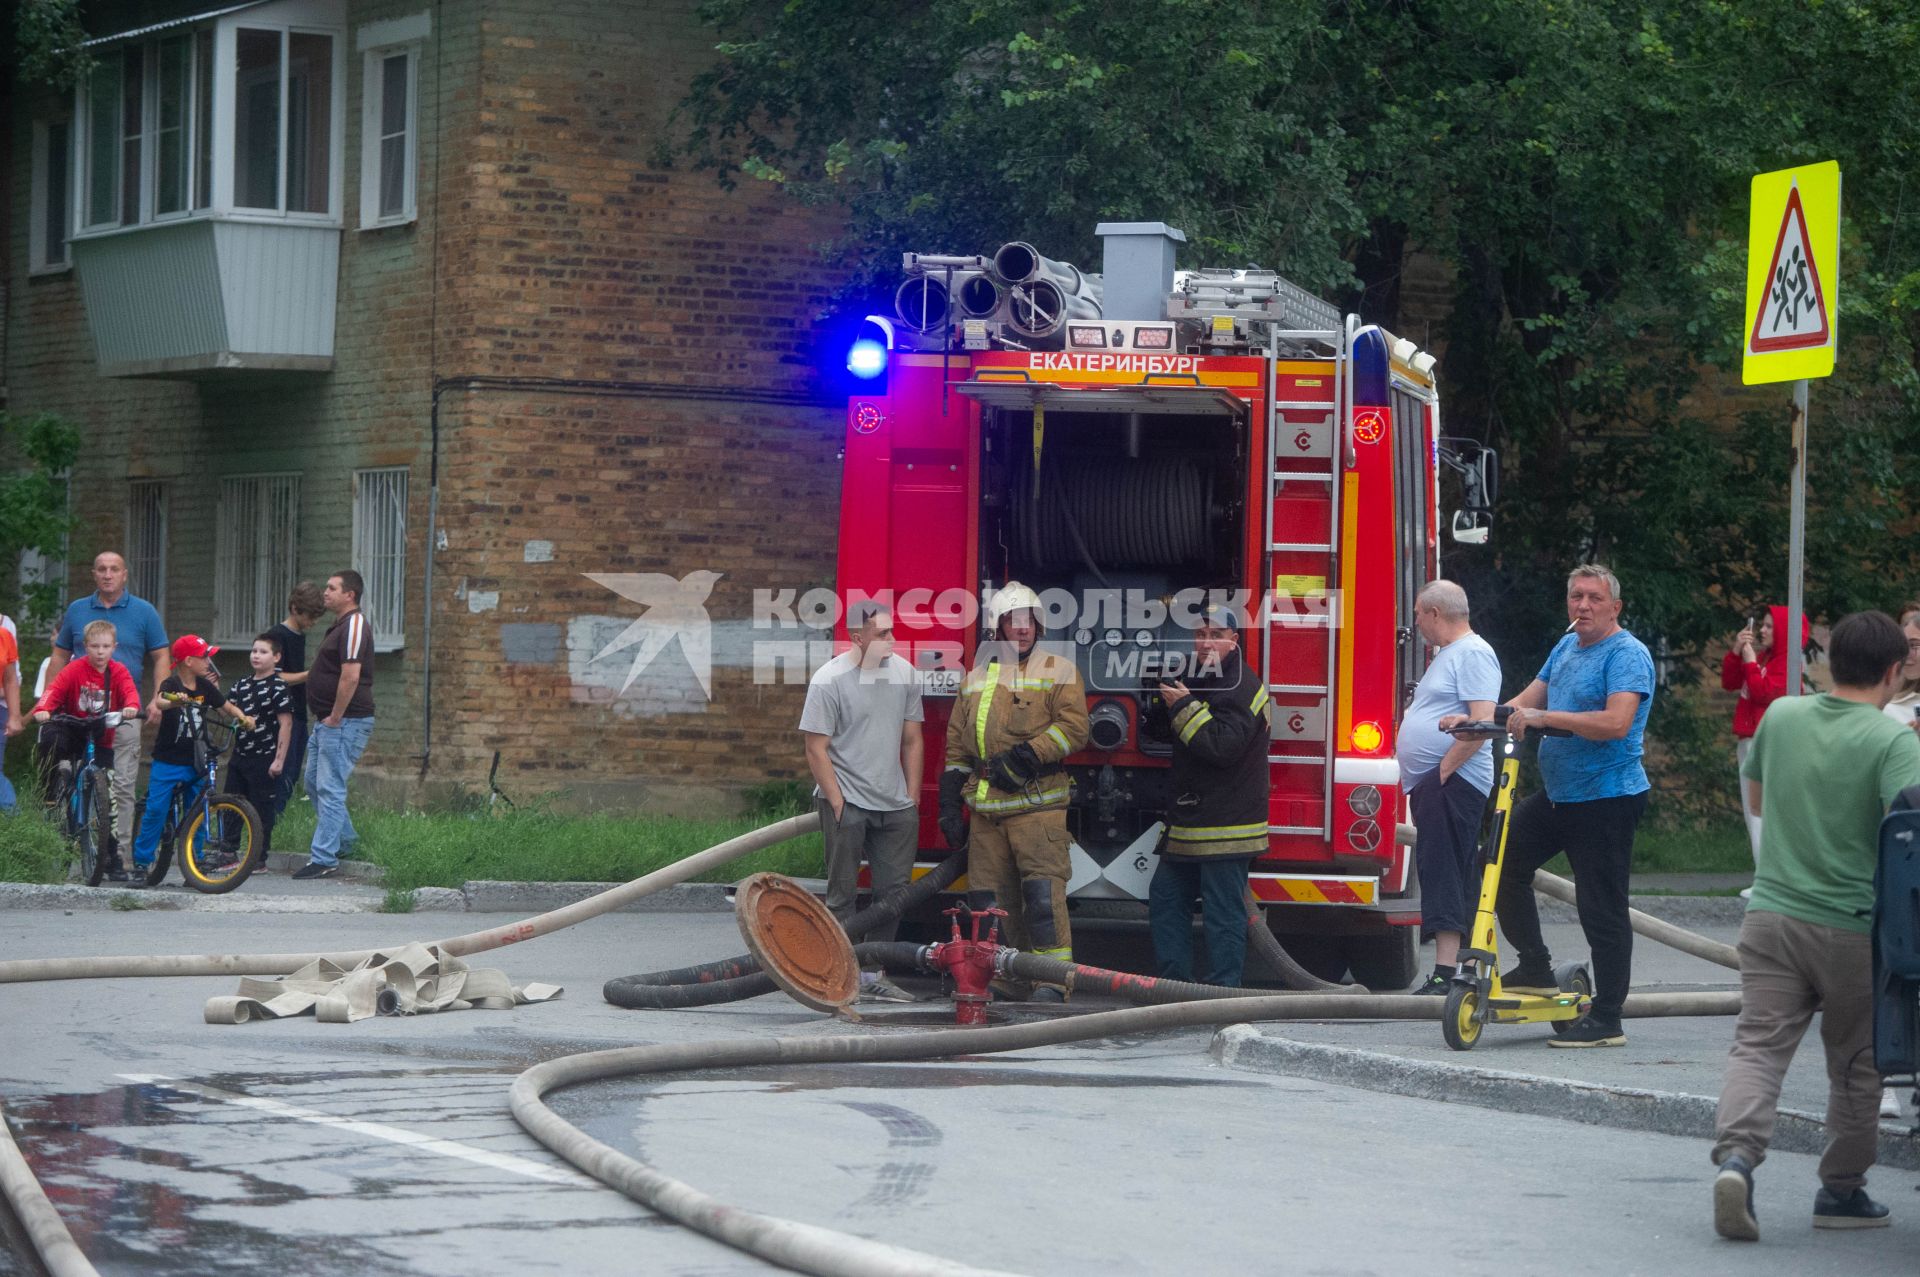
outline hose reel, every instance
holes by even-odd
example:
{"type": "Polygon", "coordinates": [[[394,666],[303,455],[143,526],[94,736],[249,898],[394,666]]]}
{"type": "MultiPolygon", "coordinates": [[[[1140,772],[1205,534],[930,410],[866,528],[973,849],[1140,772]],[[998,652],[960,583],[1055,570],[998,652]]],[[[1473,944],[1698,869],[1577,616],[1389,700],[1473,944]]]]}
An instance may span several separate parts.
{"type": "Polygon", "coordinates": [[[1030,572],[1063,573],[1084,565],[1100,576],[1106,571],[1180,567],[1205,562],[1213,551],[1214,491],[1209,468],[1181,458],[1145,458],[1138,460],[1077,460],[1048,467],[1036,498],[1029,464],[1023,459],[1021,477],[1012,485],[1011,534],[1013,546],[1030,572]]]}

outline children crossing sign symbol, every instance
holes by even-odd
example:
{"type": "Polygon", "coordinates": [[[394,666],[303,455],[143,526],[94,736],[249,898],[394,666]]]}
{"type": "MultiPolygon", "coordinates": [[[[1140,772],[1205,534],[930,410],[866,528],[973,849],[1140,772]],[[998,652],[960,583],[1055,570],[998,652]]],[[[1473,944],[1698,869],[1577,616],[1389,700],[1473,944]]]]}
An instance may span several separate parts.
{"type": "Polygon", "coordinates": [[[1755,384],[1829,376],[1835,367],[1840,177],[1837,163],[1830,162],[1755,176],[1753,180],[1743,370],[1744,383],[1755,384]]]}

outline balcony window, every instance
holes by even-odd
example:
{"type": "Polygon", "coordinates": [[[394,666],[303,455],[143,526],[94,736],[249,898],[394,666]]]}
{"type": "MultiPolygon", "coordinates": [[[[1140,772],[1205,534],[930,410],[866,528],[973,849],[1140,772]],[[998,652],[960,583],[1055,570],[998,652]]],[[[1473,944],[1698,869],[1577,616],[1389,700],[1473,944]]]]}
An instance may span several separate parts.
{"type": "Polygon", "coordinates": [[[82,163],[81,205],[77,228],[82,234],[126,228],[203,211],[338,222],[342,78],[339,31],[307,27],[315,15],[341,9],[322,0],[246,5],[236,17],[185,20],[98,41],[96,70],[76,96],[76,148],[82,163]]]}

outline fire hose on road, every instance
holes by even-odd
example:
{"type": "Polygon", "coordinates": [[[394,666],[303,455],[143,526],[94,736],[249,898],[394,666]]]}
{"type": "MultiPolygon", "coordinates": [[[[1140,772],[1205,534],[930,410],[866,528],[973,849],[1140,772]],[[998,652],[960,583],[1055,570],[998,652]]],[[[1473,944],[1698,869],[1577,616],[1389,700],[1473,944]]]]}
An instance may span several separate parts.
{"type": "MultiPolygon", "coordinates": [[[[515,1080],[510,1101],[515,1119],[548,1149],[636,1201],[729,1245],[799,1271],[872,1277],[978,1274],[984,1270],[818,1227],[739,1210],[601,1144],[556,1116],[542,1099],[555,1090],[597,1080],[665,1072],[789,1063],[923,1060],[1004,1052],[1110,1036],[1252,1021],[1362,1019],[1438,1019],[1441,1008],[1432,997],[1320,991],[1277,994],[1152,979],[1015,952],[1007,960],[1007,974],[1160,1005],[1066,1017],[1038,1023],[877,1036],[868,1034],[684,1044],[584,1053],[537,1064],[515,1080]]],[[[464,956],[530,940],[588,920],[768,846],[818,829],[811,813],[768,825],[588,899],[517,922],[436,942],[446,952],[464,956]]],[[[347,953],[133,956],[0,961],[0,983],[101,978],[289,973],[322,956],[350,963],[378,950],[347,953]]],[[[53,1277],[97,1277],[22,1156],[0,1114],[0,1187],[53,1277]]],[[[708,985],[727,999],[773,988],[772,979],[737,960],[610,982],[624,990],[708,985]]],[[[1630,1017],[1738,1014],[1736,993],[1681,993],[1629,996],[1623,1013],[1630,1017]]],[[[1737,970],[1732,949],[1635,912],[1636,932],[1737,970]]],[[[849,931],[863,931],[951,883],[930,875],[855,917],[849,931]]],[[[925,969],[930,946],[886,944],[861,947],[893,969],[925,969]]],[[[1557,899],[1573,899],[1573,884],[1541,873],[1534,886],[1557,899]]]]}

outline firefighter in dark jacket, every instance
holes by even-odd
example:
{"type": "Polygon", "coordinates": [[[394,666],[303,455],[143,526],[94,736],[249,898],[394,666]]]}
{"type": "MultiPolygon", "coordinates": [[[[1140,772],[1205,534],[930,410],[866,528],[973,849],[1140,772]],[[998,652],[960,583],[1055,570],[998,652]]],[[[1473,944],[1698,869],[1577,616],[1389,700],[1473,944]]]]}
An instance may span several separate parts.
{"type": "Polygon", "coordinates": [[[1162,978],[1193,981],[1192,916],[1195,898],[1200,900],[1209,961],[1208,983],[1237,988],[1242,982],[1248,920],[1246,893],[1250,861],[1268,850],[1268,760],[1271,713],[1267,688],[1240,655],[1238,618],[1227,608],[1210,607],[1194,637],[1196,668],[1191,684],[1176,681],[1159,685],[1160,706],[1149,717],[1148,728],[1172,739],[1173,800],[1166,835],[1149,892],[1151,933],[1162,978]]]}
{"type": "MultiPolygon", "coordinates": [[[[982,655],[956,699],[949,722],[940,797],[940,827],[951,848],[967,847],[969,887],[990,893],[1008,914],[1005,931],[1010,946],[1071,962],[1072,944],[1065,889],[1070,873],[1070,838],[1066,819],[1071,787],[1062,760],[1087,744],[1089,723],[1084,691],[1074,661],[1040,643],[1040,599],[1026,586],[1010,582],[989,600],[987,622],[995,643],[982,645],[982,655]],[[971,808],[971,826],[963,820],[963,809],[971,808]]],[[[1062,1001],[1065,991],[1053,985],[1037,989],[1001,984],[1008,996],[1062,1001]]]]}

